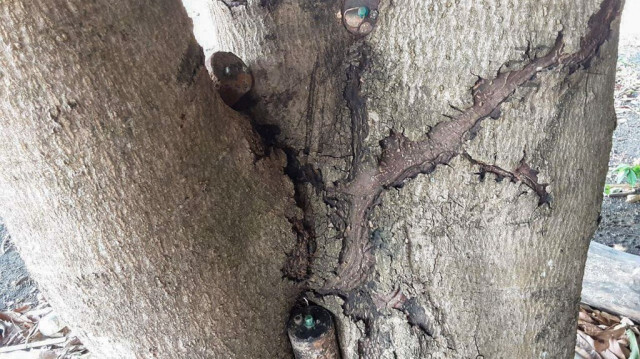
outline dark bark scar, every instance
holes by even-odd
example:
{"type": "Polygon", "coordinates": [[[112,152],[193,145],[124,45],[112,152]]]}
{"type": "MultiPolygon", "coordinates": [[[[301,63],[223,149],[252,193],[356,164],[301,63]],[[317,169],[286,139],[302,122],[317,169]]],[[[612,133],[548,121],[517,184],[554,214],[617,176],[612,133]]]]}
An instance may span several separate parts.
{"type": "Polygon", "coordinates": [[[520,162],[517,168],[512,171],[509,171],[495,165],[482,162],[474,159],[468,153],[463,153],[463,157],[473,164],[477,165],[480,169],[479,175],[483,180],[486,173],[492,173],[498,176],[498,180],[508,179],[512,182],[520,182],[533,190],[539,198],[538,205],[550,204],[552,199],[550,193],[547,192],[548,183],[540,183],[538,180],[538,171],[531,168],[524,157],[520,162]]]}
{"type": "Polygon", "coordinates": [[[247,0],[218,0],[220,1],[226,5],[229,9],[230,10],[234,7],[242,6],[246,6],[247,4],[247,0]]]}
{"type": "Polygon", "coordinates": [[[203,50],[196,40],[192,39],[187,46],[180,63],[177,75],[177,80],[182,83],[189,85],[193,84],[199,70],[204,67],[204,63],[205,59],[203,50]]]}
{"type": "MultiPolygon", "coordinates": [[[[439,123],[428,132],[424,140],[412,141],[399,132],[393,132],[380,142],[382,153],[377,164],[358,163],[353,166],[354,172],[348,179],[326,190],[327,203],[334,207],[346,224],[343,236],[343,246],[336,275],[328,280],[323,287],[317,291],[321,294],[336,294],[346,297],[349,292],[356,290],[365,283],[375,261],[367,223],[370,214],[385,190],[402,187],[405,182],[421,174],[431,173],[438,165],[448,164],[454,157],[459,156],[462,144],[473,136],[473,132],[479,129],[480,122],[489,117],[499,117],[499,107],[520,87],[530,82],[539,72],[564,69],[570,74],[581,68],[588,68],[604,42],[609,38],[611,22],[621,14],[621,0],[603,0],[600,10],[591,17],[587,34],[582,38],[580,50],[573,53],[564,53],[563,33],[559,31],[554,45],[546,55],[533,59],[521,69],[498,74],[494,79],[479,79],[472,91],[473,105],[455,116],[449,121],[439,123]]],[[[523,162],[515,171],[509,174],[534,189],[541,197],[541,203],[548,202],[545,185],[537,183],[537,173],[523,162]]],[[[349,100],[354,125],[360,121],[361,96],[357,91],[344,96],[349,100]]],[[[359,81],[349,78],[346,94],[354,90],[359,81]]],[[[357,77],[361,74],[355,68],[352,73],[357,77]]]]}

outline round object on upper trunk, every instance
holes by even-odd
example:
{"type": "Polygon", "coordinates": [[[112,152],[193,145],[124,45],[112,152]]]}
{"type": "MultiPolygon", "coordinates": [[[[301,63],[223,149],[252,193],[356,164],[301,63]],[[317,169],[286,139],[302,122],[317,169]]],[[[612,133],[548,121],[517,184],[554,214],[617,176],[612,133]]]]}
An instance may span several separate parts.
{"type": "Polygon", "coordinates": [[[373,29],[377,21],[379,13],[378,7],[380,2],[379,0],[345,0],[342,11],[342,17],[344,25],[351,33],[359,35],[368,35],[373,29]]]}
{"type": "Polygon", "coordinates": [[[222,100],[229,106],[233,107],[244,95],[250,91],[253,85],[253,78],[249,67],[237,56],[230,52],[215,52],[209,60],[211,66],[212,76],[222,100]]]}

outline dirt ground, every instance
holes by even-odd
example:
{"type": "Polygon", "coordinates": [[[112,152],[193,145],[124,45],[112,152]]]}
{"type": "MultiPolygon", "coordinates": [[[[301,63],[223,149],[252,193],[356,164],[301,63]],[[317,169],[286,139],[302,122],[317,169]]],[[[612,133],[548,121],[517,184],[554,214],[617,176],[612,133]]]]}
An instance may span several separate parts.
{"type": "MultiPolygon", "coordinates": [[[[616,84],[615,101],[618,125],[613,137],[613,145],[609,165],[611,171],[620,164],[627,164],[640,163],[640,34],[631,33],[627,35],[623,32],[620,43],[616,84]]],[[[594,236],[594,241],[640,256],[640,203],[626,203],[624,198],[605,198],[602,205],[600,226],[594,236]]],[[[610,171],[606,183],[615,183],[615,175],[610,171]]]]}
{"type": "Polygon", "coordinates": [[[17,306],[22,303],[35,303],[37,299],[38,290],[35,282],[31,279],[23,261],[9,240],[5,240],[7,237],[4,227],[0,222],[0,254],[0,272],[0,312],[11,308],[17,306]]]}

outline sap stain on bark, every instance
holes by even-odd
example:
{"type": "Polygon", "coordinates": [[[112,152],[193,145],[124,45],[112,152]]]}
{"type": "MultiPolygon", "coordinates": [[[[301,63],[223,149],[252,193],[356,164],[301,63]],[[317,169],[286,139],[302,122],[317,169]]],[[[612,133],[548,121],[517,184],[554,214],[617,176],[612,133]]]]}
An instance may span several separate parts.
{"type": "Polygon", "coordinates": [[[294,185],[294,199],[298,207],[302,210],[303,214],[302,218],[288,218],[292,224],[292,228],[297,237],[297,242],[295,248],[289,255],[283,271],[284,275],[289,278],[294,280],[301,281],[307,279],[311,274],[310,270],[316,249],[317,244],[316,239],[315,225],[313,209],[309,200],[312,194],[308,185],[318,194],[324,190],[324,181],[321,172],[309,164],[301,165],[296,155],[296,153],[292,148],[284,147],[283,150],[287,156],[287,165],[285,168],[285,173],[290,179],[294,185]]]}
{"type": "Polygon", "coordinates": [[[311,273],[310,270],[312,258],[315,251],[315,230],[306,225],[304,219],[296,218],[290,218],[289,220],[292,225],[292,229],[296,236],[297,240],[293,250],[287,254],[287,259],[282,270],[283,276],[291,280],[299,282],[308,279],[311,273]]]}
{"type": "Polygon", "coordinates": [[[283,276],[291,280],[300,282],[308,279],[311,274],[310,270],[316,249],[316,237],[314,215],[310,200],[312,193],[309,192],[309,186],[318,194],[325,190],[324,181],[321,171],[308,164],[302,165],[298,159],[296,150],[283,144],[278,140],[281,130],[277,125],[259,124],[251,117],[251,124],[255,132],[260,136],[263,151],[255,160],[259,160],[260,156],[268,156],[275,148],[285,153],[287,160],[283,173],[292,181],[294,188],[294,199],[296,206],[302,210],[302,217],[289,217],[288,220],[291,224],[292,231],[296,236],[296,243],[292,251],[287,254],[287,259],[282,269],[283,276]]]}
{"type": "Polygon", "coordinates": [[[375,283],[369,281],[367,284],[342,296],[345,301],[343,308],[345,315],[357,320],[362,320],[365,324],[366,332],[370,332],[373,328],[373,323],[375,319],[381,316],[381,315],[371,294],[375,289],[375,283]]]}
{"type": "Polygon", "coordinates": [[[589,30],[586,36],[581,39],[581,43],[580,50],[570,56],[566,61],[567,66],[571,73],[581,67],[588,68],[590,67],[592,59],[599,54],[600,46],[610,37],[611,29],[611,24],[614,19],[620,16],[622,9],[622,0],[604,0],[598,12],[591,16],[588,22],[589,30]]]}
{"type": "MultiPolygon", "coordinates": [[[[434,170],[437,165],[448,164],[450,160],[459,155],[461,146],[479,127],[480,122],[487,118],[495,117],[501,104],[510,99],[515,91],[532,80],[538,72],[556,69],[586,67],[599,48],[608,39],[610,23],[620,14],[620,0],[607,0],[592,18],[600,20],[605,24],[590,21],[589,31],[581,42],[583,46],[577,52],[569,54],[563,53],[564,44],[562,32],[559,32],[555,44],[546,55],[535,59],[519,70],[500,73],[493,79],[480,79],[472,89],[473,105],[449,121],[439,123],[428,132],[425,140],[411,141],[401,133],[393,132],[386,138],[381,141],[382,153],[378,164],[364,166],[358,164],[353,177],[348,182],[338,184],[329,195],[339,201],[349,197],[346,222],[348,230],[344,233],[344,243],[337,275],[322,288],[323,292],[341,292],[353,290],[364,282],[375,262],[369,241],[368,231],[365,226],[372,209],[378,202],[380,195],[388,188],[401,187],[405,181],[434,170]]],[[[522,165],[518,174],[520,180],[527,183],[540,195],[542,204],[549,201],[545,185],[537,183],[537,175],[522,165]]]]}
{"type": "Polygon", "coordinates": [[[346,74],[346,85],[343,94],[345,100],[350,111],[351,121],[351,129],[352,163],[349,177],[350,181],[356,174],[364,156],[364,141],[369,132],[368,115],[366,100],[361,94],[361,80],[362,74],[369,65],[370,61],[368,55],[370,50],[365,43],[361,43],[351,51],[348,57],[352,58],[346,74]]]}
{"type": "Polygon", "coordinates": [[[260,0],[260,6],[265,8],[269,10],[270,11],[274,11],[278,6],[281,2],[281,0],[260,0]]]}
{"type": "Polygon", "coordinates": [[[203,67],[205,58],[203,50],[194,38],[193,39],[188,43],[187,48],[183,54],[178,70],[177,77],[178,82],[189,85],[193,83],[199,69],[203,67]]]}
{"type": "Polygon", "coordinates": [[[407,321],[411,324],[421,329],[428,336],[432,337],[434,333],[433,323],[431,323],[426,313],[425,309],[421,306],[416,298],[408,299],[401,304],[398,309],[404,312],[407,317],[407,321]]]}
{"type": "Polygon", "coordinates": [[[218,0],[221,1],[223,3],[230,9],[234,7],[242,6],[246,6],[247,4],[247,0],[218,0]]]}
{"type": "Polygon", "coordinates": [[[434,323],[430,320],[426,310],[419,302],[417,298],[408,298],[403,292],[399,286],[395,291],[385,296],[379,295],[374,295],[373,300],[378,310],[382,310],[385,308],[391,308],[399,311],[406,315],[408,323],[420,329],[428,336],[433,337],[434,331],[434,323]]]}

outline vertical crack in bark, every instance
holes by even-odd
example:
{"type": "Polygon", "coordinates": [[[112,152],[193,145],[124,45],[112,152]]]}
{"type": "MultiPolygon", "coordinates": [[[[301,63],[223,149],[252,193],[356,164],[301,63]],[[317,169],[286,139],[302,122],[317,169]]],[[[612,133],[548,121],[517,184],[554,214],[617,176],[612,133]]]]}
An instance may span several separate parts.
{"type": "Polygon", "coordinates": [[[317,74],[319,67],[319,61],[317,58],[314,63],[313,69],[310,76],[308,93],[306,113],[306,121],[305,146],[304,151],[305,155],[309,154],[311,150],[311,145],[313,140],[314,130],[314,118],[315,102],[317,91],[316,92],[317,80],[317,74]]]}
{"type": "MultiPolygon", "coordinates": [[[[545,56],[534,59],[520,70],[500,73],[492,80],[480,79],[472,89],[473,105],[449,121],[440,123],[431,129],[424,140],[412,141],[400,133],[394,132],[380,142],[382,152],[377,165],[364,166],[364,162],[354,165],[354,175],[347,180],[327,190],[328,203],[344,202],[340,215],[344,217],[346,226],[337,274],[317,291],[322,294],[346,294],[362,285],[368,276],[375,260],[372,251],[367,224],[371,212],[386,189],[402,187],[407,180],[434,170],[437,165],[446,164],[458,154],[461,146],[485,118],[496,115],[499,108],[518,88],[533,79],[538,72],[551,70],[558,67],[568,69],[570,74],[580,67],[587,68],[601,46],[609,38],[611,22],[620,14],[621,0],[604,0],[598,12],[590,18],[588,34],[581,40],[581,47],[576,53],[563,54],[564,46],[562,32],[559,33],[553,47],[545,56]]],[[[544,185],[538,184],[536,174],[528,166],[522,165],[516,172],[519,179],[531,186],[539,193],[545,193],[544,185]]],[[[354,98],[361,101],[359,92],[354,98]]],[[[365,107],[357,107],[358,110],[366,111],[365,107]]]]}
{"type": "Polygon", "coordinates": [[[289,254],[287,262],[283,269],[284,276],[290,279],[298,281],[306,280],[311,274],[311,267],[316,248],[316,237],[314,215],[310,201],[311,195],[308,183],[318,194],[324,190],[324,183],[321,172],[309,164],[301,165],[297,158],[296,153],[292,148],[282,148],[287,156],[287,166],[284,173],[290,178],[294,185],[294,199],[297,205],[303,212],[302,218],[290,218],[289,220],[292,224],[292,228],[297,237],[297,242],[293,252],[289,254]]]}
{"type": "Polygon", "coordinates": [[[474,330],[473,338],[474,340],[474,345],[477,353],[476,358],[477,359],[483,359],[484,357],[481,353],[480,348],[478,344],[478,334],[480,323],[480,319],[479,316],[474,330]]]}
{"type": "Polygon", "coordinates": [[[350,111],[351,121],[351,131],[352,137],[351,141],[352,157],[352,161],[351,168],[348,180],[353,180],[357,174],[359,167],[363,161],[364,153],[364,141],[369,134],[368,113],[366,103],[366,99],[361,96],[361,78],[362,74],[369,64],[368,54],[370,51],[365,42],[361,42],[348,56],[354,58],[349,65],[346,74],[346,85],[343,94],[345,100],[350,111]]]}
{"type": "Polygon", "coordinates": [[[269,155],[274,148],[284,152],[287,160],[284,174],[289,177],[294,186],[294,199],[296,206],[302,210],[302,217],[293,216],[288,218],[296,237],[296,243],[291,253],[287,253],[287,260],[282,269],[283,276],[292,280],[301,282],[309,278],[311,274],[311,268],[316,248],[316,238],[314,214],[310,201],[312,195],[311,191],[315,190],[316,194],[322,193],[325,188],[321,171],[308,164],[302,165],[298,159],[298,154],[296,150],[279,142],[277,138],[281,131],[279,127],[274,125],[259,125],[250,118],[251,125],[260,138],[261,143],[252,145],[252,150],[256,155],[256,160],[269,155]]]}

